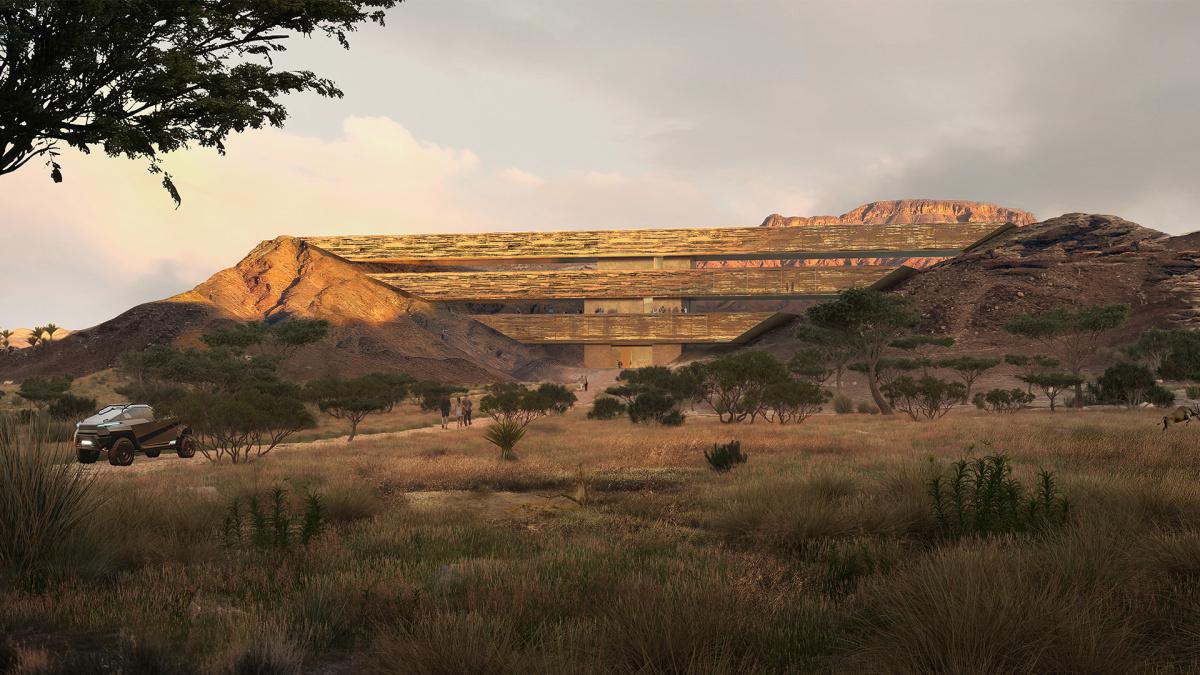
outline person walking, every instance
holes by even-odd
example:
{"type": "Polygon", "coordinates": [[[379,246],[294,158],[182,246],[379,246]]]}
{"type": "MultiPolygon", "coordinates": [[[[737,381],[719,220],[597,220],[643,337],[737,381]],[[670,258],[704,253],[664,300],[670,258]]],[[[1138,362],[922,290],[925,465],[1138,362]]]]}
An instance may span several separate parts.
{"type": "Polygon", "coordinates": [[[443,395],[439,403],[441,418],[441,425],[442,429],[448,429],[448,423],[451,410],[451,401],[448,395],[443,395]]]}
{"type": "Polygon", "coordinates": [[[470,397],[468,396],[464,398],[463,403],[464,421],[466,426],[472,426],[473,403],[470,397]]]}
{"type": "Polygon", "coordinates": [[[454,413],[456,420],[456,428],[463,428],[464,424],[463,396],[458,396],[454,405],[454,413]]]}
{"type": "Polygon", "coordinates": [[[583,391],[586,392],[588,391],[588,387],[589,385],[587,375],[586,377],[586,373],[583,377],[583,391]]]}

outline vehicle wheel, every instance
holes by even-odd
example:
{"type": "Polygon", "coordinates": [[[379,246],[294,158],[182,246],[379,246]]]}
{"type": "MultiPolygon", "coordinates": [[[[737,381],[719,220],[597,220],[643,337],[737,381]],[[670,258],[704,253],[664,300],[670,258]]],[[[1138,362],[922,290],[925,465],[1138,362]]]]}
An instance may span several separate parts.
{"type": "Polygon", "coordinates": [[[192,458],[195,454],[196,451],[194,442],[190,435],[184,435],[179,440],[177,444],[177,455],[181,458],[192,458]]]}
{"type": "Polygon", "coordinates": [[[127,466],[132,464],[134,457],[134,446],[131,440],[127,438],[121,438],[116,441],[108,452],[109,463],[116,466],[127,466]]]}
{"type": "Polygon", "coordinates": [[[99,456],[99,451],[95,450],[90,450],[78,449],[77,452],[78,463],[89,464],[96,462],[99,456]]]}
{"type": "Polygon", "coordinates": [[[154,458],[159,456],[161,452],[161,449],[148,449],[144,451],[144,455],[149,458],[154,458]]]}

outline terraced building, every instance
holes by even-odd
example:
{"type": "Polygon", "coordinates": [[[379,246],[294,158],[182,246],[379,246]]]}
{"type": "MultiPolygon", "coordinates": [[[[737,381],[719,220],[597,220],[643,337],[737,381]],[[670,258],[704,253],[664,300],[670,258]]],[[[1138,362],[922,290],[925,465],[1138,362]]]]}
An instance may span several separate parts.
{"type": "Polygon", "coordinates": [[[950,257],[1015,227],[1009,223],[953,223],[882,225],[853,224],[766,228],[660,229],[463,234],[308,237],[306,242],[362,266],[372,278],[427,300],[448,303],[496,303],[503,307],[523,303],[568,301],[569,310],[475,314],[474,318],[522,343],[583,345],[584,364],[591,367],[638,366],[669,363],[679,357],[685,344],[742,343],[793,317],[780,311],[697,311],[697,305],[727,300],[783,305],[789,300],[827,297],[849,287],[887,288],[914,271],[902,262],[950,257]]]}

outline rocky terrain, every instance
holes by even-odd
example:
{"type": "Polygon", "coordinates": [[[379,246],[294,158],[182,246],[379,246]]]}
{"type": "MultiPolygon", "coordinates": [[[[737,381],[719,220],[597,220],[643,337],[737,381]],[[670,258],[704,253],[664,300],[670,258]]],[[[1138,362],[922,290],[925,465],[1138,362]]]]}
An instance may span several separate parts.
{"type": "Polygon", "coordinates": [[[334,373],[344,376],[374,372],[404,372],[421,378],[477,383],[534,375],[547,365],[545,352],[513,341],[471,319],[394,290],[368,278],[362,269],[289,236],[262,243],[237,265],[217,273],[191,291],[163,300],[139,305],[113,319],[32,351],[0,356],[0,379],[21,379],[28,376],[65,373],[79,376],[112,366],[121,353],[153,344],[197,345],[201,332],[222,322],[256,320],[272,321],[292,317],[327,319],[332,325],[330,340],[301,350],[285,364],[285,374],[304,379],[334,373]]]}
{"type": "Polygon", "coordinates": [[[907,199],[871,202],[839,216],[786,217],[779,214],[771,214],[761,223],[762,227],[783,227],[816,226],[828,224],[885,224],[971,222],[1009,222],[1019,225],[1027,225],[1036,222],[1034,214],[1025,211],[981,202],[957,200],[907,199]]]}

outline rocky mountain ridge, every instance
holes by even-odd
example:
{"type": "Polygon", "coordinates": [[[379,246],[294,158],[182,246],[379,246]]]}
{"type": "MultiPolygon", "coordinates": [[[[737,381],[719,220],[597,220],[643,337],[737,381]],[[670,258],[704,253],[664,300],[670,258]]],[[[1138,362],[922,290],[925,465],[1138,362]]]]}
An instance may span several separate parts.
{"type": "Polygon", "coordinates": [[[890,224],[968,222],[1009,222],[1019,225],[1028,225],[1036,222],[1036,216],[1026,211],[987,203],[963,200],[903,199],[871,202],[839,216],[786,217],[776,213],[769,215],[760,225],[764,227],[792,227],[834,224],[890,224]]]}

